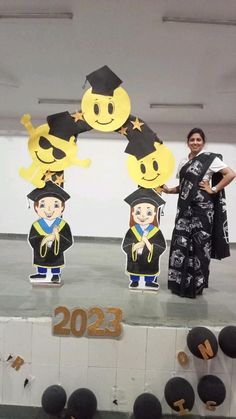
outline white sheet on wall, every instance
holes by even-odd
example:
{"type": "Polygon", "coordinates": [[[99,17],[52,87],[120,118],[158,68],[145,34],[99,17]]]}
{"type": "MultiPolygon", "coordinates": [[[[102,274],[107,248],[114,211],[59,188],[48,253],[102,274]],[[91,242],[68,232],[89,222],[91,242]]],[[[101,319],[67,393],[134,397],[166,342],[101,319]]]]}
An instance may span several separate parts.
{"type": "MultiPolygon", "coordinates": [[[[65,188],[72,198],[67,202],[64,217],[69,223],[74,235],[83,236],[108,237],[123,237],[127,229],[129,221],[129,206],[122,200],[137,187],[129,177],[126,166],[127,155],[124,151],[126,144],[125,139],[109,139],[109,133],[105,139],[78,139],[78,158],[92,158],[92,163],[89,168],[71,167],[65,171],[65,188]]],[[[28,166],[31,162],[27,149],[27,137],[1,137],[1,163],[0,167],[1,179],[0,233],[13,233],[28,234],[32,221],[37,218],[32,205],[29,210],[26,196],[34,187],[18,176],[18,170],[20,166],[28,166]]],[[[174,222],[176,208],[177,196],[162,194],[166,202],[164,212],[165,216],[161,218],[161,228],[166,239],[170,240],[174,222]]],[[[230,241],[236,242],[236,221],[234,216],[236,197],[236,180],[226,190],[230,241]]],[[[210,142],[207,147],[208,151],[219,152],[224,156],[224,161],[236,170],[236,145],[210,142]]],[[[164,141],[174,153],[176,160],[176,165],[187,154],[187,147],[183,141],[164,141]]],[[[171,186],[178,184],[174,176],[168,183],[171,186]]]]}

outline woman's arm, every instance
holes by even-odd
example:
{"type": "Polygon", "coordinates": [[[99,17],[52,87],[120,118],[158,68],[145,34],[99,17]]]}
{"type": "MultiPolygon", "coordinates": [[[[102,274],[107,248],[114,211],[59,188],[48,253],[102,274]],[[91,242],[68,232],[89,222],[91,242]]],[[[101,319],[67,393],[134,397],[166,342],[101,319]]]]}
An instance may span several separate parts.
{"type": "Polygon", "coordinates": [[[212,188],[209,183],[208,181],[202,181],[199,183],[200,189],[204,190],[210,194],[218,193],[219,192],[223,189],[230,183],[231,183],[236,176],[235,172],[231,169],[232,168],[227,167],[223,169],[222,168],[219,172],[223,175],[223,177],[219,183],[212,188]]]}
{"type": "Polygon", "coordinates": [[[174,187],[170,188],[166,185],[164,185],[166,184],[162,185],[162,191],[167,194],[178,194],[179,192],[179,185],[178,185],[174,187]]]}

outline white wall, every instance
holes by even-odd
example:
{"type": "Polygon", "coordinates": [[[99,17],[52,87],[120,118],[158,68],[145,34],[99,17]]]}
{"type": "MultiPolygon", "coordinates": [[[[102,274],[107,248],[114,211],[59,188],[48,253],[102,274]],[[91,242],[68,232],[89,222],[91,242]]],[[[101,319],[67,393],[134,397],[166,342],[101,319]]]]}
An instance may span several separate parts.
{"type": "MultiPolygon", "coordinates": [[[[0,403],[5,405],[36,406],[41,406],[41,395],[47,387],[58,383],[65,389],[68,399],[74,390],[85,387],[91,389],[96,396],[99,410],[123,412],[132,412],[135,399],[143,392],[149,392],[155,395],[160,401],[163,413],[169,415],[173,413],[164,398],[164,391],[166,383],[172,378],[176,376],[184,378],[192,385],[195,395],[195,402],[191,414],[203,417],[236,417],[236,398],[235,394],[236,376],[236,360],[228,357],[219,349],[216,356],[209,360],[198,359],[189,352],[186,341],[189,328],[136,326],[123,325],[123,331],[121,339],[99,339],[91,337],[61,337],[52,335],[52,322],[50,318],[23,319],[6,317],[0,319],[0,403]],[[224,384],[226,389],[226,400],[212,412],[206,410],[204,405],[198,396],[197,387],[200,378],[208,373],[218,376],[224,384]],[[7,361],[10,353],[14,359],[19,355],[25,362],[18,371],[10,367],[11,363],[7,361]],[[176,355],[180,351],[185,351],[189,359],[189,364],[183,368],[178,362],[176,355]],[[29,384],[24,388],[23,384],[26,378],[30,380],[29,384]],[[119,402],[116,406],[113,402],[114,398],[119,402]]],[[[222,327],[211,327],[210,329],[217,339],[222,327]]]]}
{"type": "MultiPolygon", "coordinates": [[[[129,177],[126,167],[127,156],[124,152],[127,142],[121,136],[115,138],[104,133],[104,138],[87,138],[79,139],[78,146],[78,158],[92,158],[92,164],[89,168],[71,167],[65,171],[65,189],[72,196],[66,205],[65,218],[69,223],[74,235],[85,236],[122,237],[127,229],[129,220],[129,206],[122,200],[137,187],[129,177]]],[[[28,233],[31,223],[37,218],[32,206],[29,210],[26,196],[33,188],[31,184],[22,179],[18,174],[18,167],[23,166],[28,167],[31,162],[27,149],[27,138],[22,136],[1,136],[0,141],[1,146],[0,151],[1,165],[0,165],[1,185],[0,228],[0,233],[28,233]]],[[[225,142],[219,142],[219,138],[214,137],[212,129],[212,139],[206,148],[210,151],[222,153],[227,164],[236,170],[236,144],[230,143],[232,139],[232,132],[228,130],[229,143],[227,140],[227,130],[224,134],[225,142]]],[[[168,134],[161,137],[173,152],[176,158],[176,164],[187,154],[187,148],[182,138],[186,132],[186,128],[178,131],[176,137],[173,130],[162,130],[168,134]]],[[[166,205],[164,210],[165,214],[161,221],[161,227],[166,239],[170,239],[175,217],[177,196],[171,196],[165,195],[166,205]]],[[[231,242],[236,242],[236,222],[234,216],[234,207],[236,200],[236,181],[227,187],[227,200],[230,238],[231,242]]],[[[176,185],[175,175],[167,184],[176,185]]]]}

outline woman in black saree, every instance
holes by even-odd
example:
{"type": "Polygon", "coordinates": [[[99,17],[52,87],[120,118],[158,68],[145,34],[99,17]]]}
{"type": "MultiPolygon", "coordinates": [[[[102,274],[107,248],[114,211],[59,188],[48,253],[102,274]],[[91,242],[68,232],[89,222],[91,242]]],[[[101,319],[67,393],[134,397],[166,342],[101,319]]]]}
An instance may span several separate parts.
{"type": "Polygon", "coordinates": [[[180,164],[178,173],[180,181],[178,186],[170,188],[163,184],[163,193],[179,193],[175,226],[172,236],[169,259],[168,287],[173,293],[183,297],[194,298],[202,293],[204,288],[208,288],[209,266],[211,258],[221,259],[229,256],[228,230],[224,189],[236,176],[233,170],[224,163],[219,155],[204,150],[205,140],[205,133],[199,128],[193,128],[187,136],[187,144],[190,150],[188,157],[180,164]]]}

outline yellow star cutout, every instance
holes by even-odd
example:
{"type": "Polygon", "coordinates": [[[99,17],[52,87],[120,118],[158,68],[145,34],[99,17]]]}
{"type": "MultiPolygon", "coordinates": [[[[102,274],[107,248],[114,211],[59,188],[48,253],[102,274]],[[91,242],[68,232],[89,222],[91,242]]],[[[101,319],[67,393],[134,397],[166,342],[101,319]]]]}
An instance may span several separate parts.
{"type": "Polygon", "coordinates": [[[75,113],[71,115],[75,120],[76,123],[78,120],[83,120],[84,122],[83,114],[82,112],[78,112],[76,111],[75,113]]]}
{"type": "Polygon", "coordinates": [[[49,170],[47,171],[46,172],[44,176],[44,181],[46,182],[50,180],[52,181],[52,177],[55,173],[56,172],[52,172],[49,170]]]}
{"type": "Polygon", "coordinates": [[[133,125],[133,130],[136,129],[138,129],[141,133],[142,129],[141,131],[141,126],[145,124],[141,122],[140,122],[138,118],[136,117],[135,121],[131,121],[131,122],[133,125]]]}
{"type": "Polygon", "coordinates": [[[127,131],[128,127],[121,127],[121,128],[118,132],[123,135],[127,135],[127,131]]]}
{"type": "Polygon", "coordinates": [[[64,182],[64,175],[63,174],[59,176],[57,175],[56,174],[56,179],[54,183],[58,185],[59,186],[61,186],[64,182]]]}

